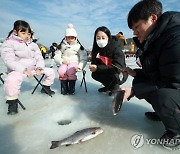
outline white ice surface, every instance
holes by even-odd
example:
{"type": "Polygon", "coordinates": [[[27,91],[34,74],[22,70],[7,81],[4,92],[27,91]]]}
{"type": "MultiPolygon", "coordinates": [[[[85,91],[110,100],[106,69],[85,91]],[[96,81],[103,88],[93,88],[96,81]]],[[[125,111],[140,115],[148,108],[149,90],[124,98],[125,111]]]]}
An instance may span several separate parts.
{"type": "MultiPolygon", "coordinates": [[[[52,88],[56,93],[52,98],[46,95],[40,94],[40,85],[33,95],[31,93],[37,82],[33,79],[25,79],[22,85],[21,92],[19,99],[27,109],[23,111],[20,106],[18,115],[11,116],[7,115],[7,105],[4,95],[3,86],[0,81],[0,154],[80,154],[154,154],[179,153],[179,150],[173,151],[169,151],[165,149],[160,145],[149,144],[145,141],[143,146],[137,149],[132,146],[131,141],[132,136],[139,134],[143,134],[144,140],[149,139],[157,139],[162,136],[165,130],[163,124],[160,122],[154,122],[147,119],[143,114],[147,111],[152,111],[151,106],[144,100],[138,100],[137,98],[133,98],[128,102],[124,103],[120,112],[114,117],[112,113],[112,101],[113,97],[103,93],[98,93],[97,90],[101,85],[92,79],[88,67],[89,63],[86,68],[87,73],[86,78],[88,93],[85,92],[84,85],[80,89],[80,82],[82,78],[82,73],[78,73],[78,80],[76,86],[76,94],[72,96],[65,96],[60,94],[60,84],[56,73],[56,78],[52,88]],[[49,148],[52,140],[60,140],[72,134],[76,131],[84,128],[98,126],[102,128],[104,132],[95,138],[80,144],[73,145],[68,147],[64,146],[51,150],[49,148]],[[59,126],[57,122],[63,120],[71,120],[71,124],[59,126]]],[[[126,60],[128,65],[133,68],[136,67],[135,60],[133,57],[126,60]]],[[[0,57],[0,72],[5,72],[6,68],[3,63],[0,57]]],[[[129,77],[127,81],[124,85],[131,85],[132,78],[129,77]]],[[[50,60],[46,60],[47,67],[50,65],[50,60]]]]}

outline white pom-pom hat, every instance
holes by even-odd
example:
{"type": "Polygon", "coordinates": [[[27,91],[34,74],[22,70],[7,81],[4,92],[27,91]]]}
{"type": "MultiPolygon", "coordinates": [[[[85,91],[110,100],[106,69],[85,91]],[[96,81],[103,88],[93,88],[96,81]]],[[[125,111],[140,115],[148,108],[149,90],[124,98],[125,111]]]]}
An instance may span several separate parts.
{"type": "Polygon", "coordinates": [[[73,24],[68,24],[65,32],[65,36],[72,36],[77,37],[77,33],[75,29],[74,28],[73,24]]]}

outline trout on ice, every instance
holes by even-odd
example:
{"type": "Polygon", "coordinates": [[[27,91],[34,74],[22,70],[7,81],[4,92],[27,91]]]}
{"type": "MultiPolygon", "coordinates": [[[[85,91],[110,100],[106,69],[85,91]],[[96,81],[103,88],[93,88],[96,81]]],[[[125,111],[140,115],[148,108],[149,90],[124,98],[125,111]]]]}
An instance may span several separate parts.
{"type": "Polygon", "coordinates": [[[58,141],[53,141],[51,142],[52,144],[50,148],[51,149],[52,149],[56,148],[62,145],[68,146],[74,144],[81,143],[88,140],[93,138],[102,133],[104,131],[99,127],[94,127],[90,128],[87,128],[76,132],[72,135],[62,140],[58,141]]]}

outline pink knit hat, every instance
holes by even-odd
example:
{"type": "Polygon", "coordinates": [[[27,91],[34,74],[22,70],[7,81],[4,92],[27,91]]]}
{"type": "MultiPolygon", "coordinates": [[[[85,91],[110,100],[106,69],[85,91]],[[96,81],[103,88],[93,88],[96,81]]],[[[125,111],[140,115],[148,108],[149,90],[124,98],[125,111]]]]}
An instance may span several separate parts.
{"type": "Polygon", "coordinates": [[[67,28],[65,32],[65,36],[72,36],[77,37],[77,33],[75,29],[74,28],[73,24],[69,24],[68,23],[67,28]]]}

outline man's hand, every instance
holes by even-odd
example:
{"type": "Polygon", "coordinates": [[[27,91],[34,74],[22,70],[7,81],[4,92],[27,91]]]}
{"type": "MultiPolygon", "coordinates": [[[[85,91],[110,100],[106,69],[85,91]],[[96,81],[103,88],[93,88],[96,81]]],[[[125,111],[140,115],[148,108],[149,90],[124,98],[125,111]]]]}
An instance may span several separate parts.
{"type": "Polygon", "coordinates": [[[132,87],[120,87],[122,88],[118,89],[118,91],[124,90],[125,91],[123,101],[124,102],[129,98],[131,98],[129,97],[133,95],[132,87]]]}

